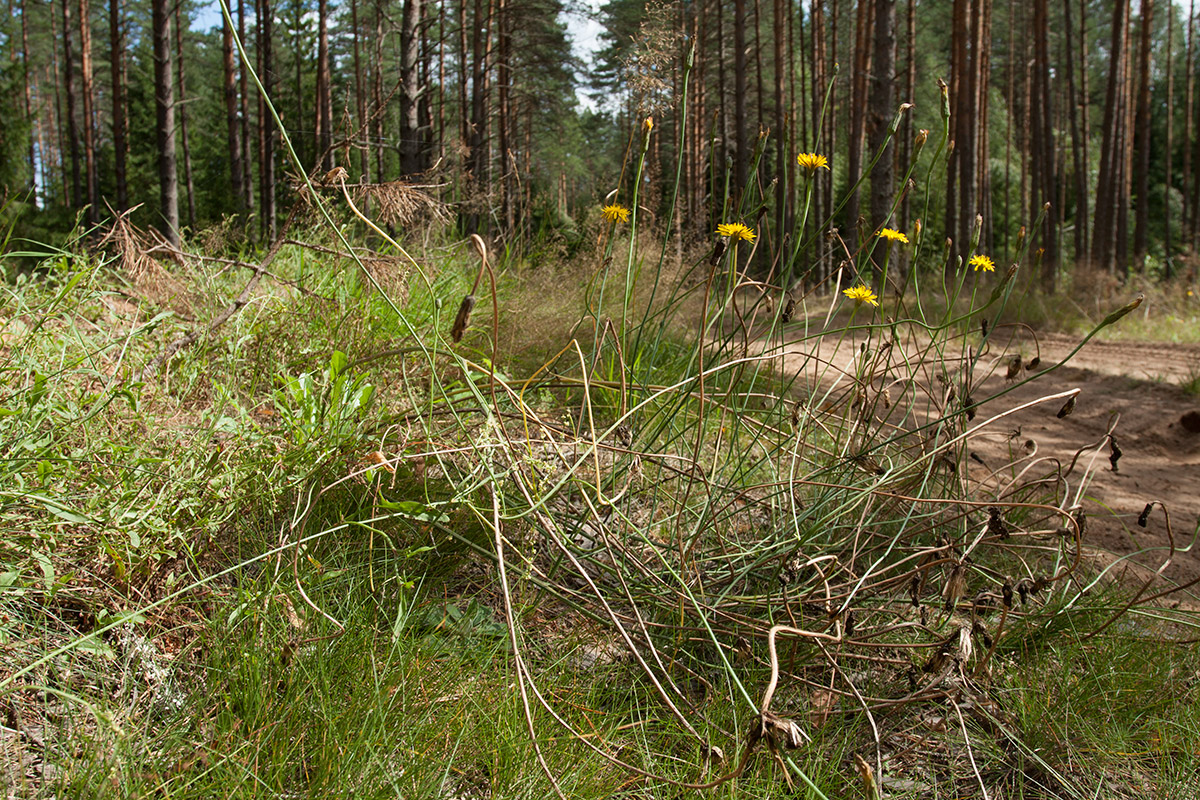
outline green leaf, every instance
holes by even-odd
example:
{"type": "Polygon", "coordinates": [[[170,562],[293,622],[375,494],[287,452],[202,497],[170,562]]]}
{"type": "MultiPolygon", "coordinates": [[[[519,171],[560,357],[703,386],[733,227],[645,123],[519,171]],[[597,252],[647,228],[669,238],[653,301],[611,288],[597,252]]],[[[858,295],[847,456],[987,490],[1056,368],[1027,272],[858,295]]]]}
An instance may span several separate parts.
{"type": "Polygon", "coordinates": [[[349,363],[348,358],[345,353],[339,350],[335,350],[331,355],[329,368],[330,374],[330,380],[334,380],[345,370],[349,363]]]}

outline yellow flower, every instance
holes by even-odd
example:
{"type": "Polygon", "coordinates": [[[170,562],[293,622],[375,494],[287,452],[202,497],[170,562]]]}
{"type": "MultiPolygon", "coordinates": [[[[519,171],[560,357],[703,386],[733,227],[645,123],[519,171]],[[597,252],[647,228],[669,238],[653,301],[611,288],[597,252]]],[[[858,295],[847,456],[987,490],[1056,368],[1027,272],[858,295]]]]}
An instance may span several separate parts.
{"type": "Polygon", "coordinates": [[[811,174],[815,173],[819,168],[829,169],[827,158],[823,155],[812,153],[802,153],[797,155],[797,164],[811,174]]]}
{"type": "Polygon", "coordinates": [[[860,303],[864,302],[874,306],[879,305],[877,296],[865,285],[860,285],[842,291],[847,297],[860,303]]]}
{"type": "Polygon", "coordinates": [[[891,242],[894,241],[905,244],[909,243],[908,237],[905,234],[893,229],[885,228],[879,232],[878,236],[891,242]]]}
{"type": "Polygon", "coordinates": [[[995,264],[991,258],[982,254],[978,254],[969,259],[968,266],[973,267],[974,271],[994,272],[995,268],[995,264]]]}
{"type": "Polygon", "coordinates": [[[645,131],[647,134],[651,132],[654,126],[654,122],[652,117],[645,117],[643,124],[645,131]]]}
{"type": "Polygon", "coordinates": [[[622,206],[617,204],[613,204],[602,207],[601,213],[607,223],[628,222],[630,214],[629,210],[622,206]]]}
{"type": "Polygon", "coordinates": [[[756,236],[755,232],[750,228],[741,223],[719,224],[716,233],[721,236],[728,237],[736,241],[741,240],[753,242],[756,236]]]}

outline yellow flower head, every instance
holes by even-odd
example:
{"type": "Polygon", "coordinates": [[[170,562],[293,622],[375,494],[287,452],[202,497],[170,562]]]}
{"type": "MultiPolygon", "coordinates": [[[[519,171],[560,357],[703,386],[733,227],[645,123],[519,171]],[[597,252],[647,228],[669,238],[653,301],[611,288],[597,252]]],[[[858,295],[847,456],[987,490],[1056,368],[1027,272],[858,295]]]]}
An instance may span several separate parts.
{"type": "Polygon", "coordinates": [[[905,244],[909,243],[908,237],[903,233],[893,229],[885,228],[879,232],[878,236],[890,242],[899,242],[905,244]]]}
{"type": "Polygon", "coordinates": [[[812,153],[800,153],[797,157],[797,162],[801,168],[806,169],[811,175],[821,168],[829,170],[827,158],[823,155],[812,153]]]}
{"type": "Polygon", "coordinates": [[[994,272],[995,268],[995,264],[991,258],[982,254],[976,254],[968,261],[968,266],[973,267],[974,271],[994,272]]]}
{"type": "Polygon", "coordinates": [[[654,122],[652,117],[646,117],[643,122],[643,126],[646,133],[649,134],[652,130],[654,126],[654,122]]]}
{"type": "Polygon", "coordinates": [[[606,222],[611,223],[623,222],[622,223],[628,222],[630,214],[629,210],[622,206],[617,204],[613,204],[602,207],[601,213],[606,222]]]}
{"type": "Polygon", "coordinates": [[[735,241],[742,240],[749,242],[753,242],[756,237],[755,233],[752,229],[741,223],[728,223],[718,225],[716,233],[721,236],[727,237],[735,241]]]}
{"type": "Polygon", "coordinates": [[[859,303],[867,303],[873,306],[879,306],[878,298],[869,288],[864,285],[860,285],[842,291],[847,297],[859,303]]]}

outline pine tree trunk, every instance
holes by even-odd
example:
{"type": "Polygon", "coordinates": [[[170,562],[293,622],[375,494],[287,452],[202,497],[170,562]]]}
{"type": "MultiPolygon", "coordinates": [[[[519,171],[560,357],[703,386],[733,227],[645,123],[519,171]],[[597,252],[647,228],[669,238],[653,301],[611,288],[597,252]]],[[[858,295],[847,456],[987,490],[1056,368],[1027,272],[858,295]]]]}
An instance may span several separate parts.
{"type": "Polygon", "coordinates": [[[1072,20],[1072,0],[1063,0],[1066,55],[1065,62],[1069,111],[1068,115],[1071,133],[1072,159],[1075,182],[1075,201],[1074,234],[1075,259],[1077,263],[1087,261],[1087,247],[1088,241],[1087,230],[1089,199],[1087,195],[1087,175],[1084,163],[1087,142],[1083,140],[1079,122],[1080,110],[1075,78],[1075,56],[1073,52],[1074,30],[1072,20]]]}
{"type": "Polygon", "coordinates": [[[352,61],[354,73],[356,127],[361,129],[362,141],[358,143],[360,181],[366,183],[370,181],[369,168],[369,128],[367,116],[367,103],[360,48],[360,29],[358,15],[358,0],[351,0],[351,22],[353,42],[352,61]]]}
{"type": "MultiPolygon", "coordinates": [[[[854,187],[863,173],[863,149],[867,99],[867,81],[871,71],[870,56],[871,13],[873,8],[873,0],[858,0],[856,20],[850,104],[850,123],[848,148],[848,167],[847,182],[849,186],[854,187]]],[[[864,232],[859,230],[858,220],[861,214],[859,188],[853,188],[847,205],[847,229],[852,232],[851,249],[856,250],[864,232]]]]}
{"type": "Polygon", "coordinates": [[[79,8],[81,80],[83,136],[85,163],[85,181],[87,210],[84,218],[89,225],[97,224],[99,217],[98,179],[94,130],[94,84],[91,52],[92,48],[91,38],[90,9],[88,0],[80,0],[79,8]]]}
{"type": "Polygon", "coordinates": [[[787,212],[787,200],[789,196],[789,161],[786,157],[785,144],[785,133],[786,129],[784,99],[785,64],[784,51],[786,27],[785,22],[785,0],[774,0],[772,9],[774,30],[773,41],[773,52],[775,71],[773,90],[775,129],[776,183],[775,201],[776,205],[776,213],[775,218],[779,253],[785,253],[788,249],[785,239],[787,212]]]}
{"type": "Polygon", "coordinates": [[[1134,181],[1136,185],[1136,215],[1133,248],[1133,264],[1139,273],[1143,271],[1148,247],[1150,145],[1151,129],[1150,111],[1151,27],[1153,20],[1153,0],[1141,0],[1140,43],[1137,74],[1138,80],[1134,129],[1134,181]]]}
{"type": "Polygon", "coordinates": [[[868,115],[868,151],[871,158],[883,151],[871,173],[870,230],[876,230],[888,224],[894,189],[894,145],[888,134],[889,125],[897,108],[895,96],[896,36],[896,0],[874,0],[873,65],[870,77],[870,95],[868,115]]]}
{"type": "Polygon", "coordinates": [[[234,33],[231,21],[227,20],[222,26],[223,86],[223,95],[226,115],[227,147],[230,169],[231,190],[236,206],[240,209],[244,209],[243,168],[238,114],[237,65],[234,43],[234,33]]]}
{"type": "Polygon", "coordinates": [[[1131,12],[1127,6],[1122,33],[1122,47],[1118,134],[1118,160],[1119,164],[1116,206],[1116,222],[1115,263],[1117,273],[1127,280],[1129,276],[1129,212],[1132,190],[1132,173],[1133,165],[1132,132],[1134,96],[1130,48],[1131,12]]]}
{"type": "Polygon", "coordinates": [[[22,0],[21,9],[21,40],[24,104],[25,119],[28,130],[28,150],[27,154],[29,173],[28,189],[33,195],[35,207],[39,206],[37,190],[37,175],[38,161],[35,146],[36,139],[34,135],[35,125],[39,124],[34,116],[32,108],[32,81],[29,60],[28,17],[27,10],[28,0],[22,0]]]}
{"type": "Polygon", "coordinates": [[[511,104],[510,34],[509,29],[510,24],[507,0],[497,0],[497,12],[496,23],[498,44],[497,85],[497,115],[500,167],[501,217],[506,234],[511,234],[515,227],[513,173],[516,168],[511,152],[514,116],[511,104]]]}
{"type": "Polygon", "coordinates": [[[182,3],[176,3],[175,10],[176,75],[179,103],[180,134],[182,145],[184,171],[187,200],[188,226],[194,230],[196,223],[195,191],[193,177],[188,130],[188,118],[183,49],[183,41],[185,29],[182,19],[182,3]]]}
{"type": "MultiPolygon", "coordinates": [[[[276,125],[265,100],[260,95],[258,103],[258,120],[260,156],[260,189],[262,234],[269,241],[273,241],[276,235],[277,225],[275,201],[276,184],[275,169],[275,138],[277,134],[276,125]]],[[[273,52],[273,30],[274,14],[270,0],[257,0],[257,38],[259,65],[259,75],[265,97],[273,99],[275,82],[273,52]]]]}
{"type": "Polygon", "coordinates": [[[1172,176],[1174,155],[1173,146],[1173,130],[1174,122],[1173,107],[1175,99],[1173,63],[1173,41],[1175,12],[1173,6],[1168,3],[1167,16],[1166,71],[1167,92],[1166,111],[1166,125],[1164,195],[1164,280],[1170,280],[1172,271],[1172,224],[1171,213],[1173,186],[1172,176]]]}
{"type": "Polygon", "coordinates": [[[746,187],[750,153],[747,131],[746,106],[747,80],[747,64],[745,26],[745,0],[735,0],[733,25],[734,65],[734,131],[735,143],[733,201],[736,209],[746,187]]]}
{"type": "Polygon", "coordinates": [[[126,73],[124,53],[125,48],[121,17],[121,0],[110,0],[109,32],[110,36],[110,61],[112,92],[112,116],[114,159],[114,171],[117,211],[124,212],[129,208],[127,169],[128,142],[127,137],[128,125],[126,92],[126,73]]]}
{"type": "Polygon", "coordinates": [[[418,103],[421,90],[419,72],[420,25],[422,17],[422,0],[404,0],[400,36],[400,79],[401,83],[400,168],[402,174],[407,176],[422,172],[422,144],[418,103]]]}
{"type": "Polygon", "coordinates": [[[1055,152],[1053,134],[1048,41],[1049,22],[1048,15],[1048,0],[1034,0],[1032,33],[1034,50],[1031,86],[1031,144],[1034,214],[1045,213],[1042,231],[1030,231],[1031,238],[1040,235],[1043,250],[1041,283],[1047,291],[1054,291],[1057,266],[1058,215],[1055,152]]]}
{"type": "Polygon", "coordinates": [[[489,205],[488,196],[490,185],[489,75],[488,60],[492,22],[492,8],[490,0],[474,0],[475,25],[472,40],[472,74],[470,132],[468,143],[468,202],[473,206],[467,213],[465,223],[465,234],[478,233],[481,228],[481,211],[489,205]]]}
{"type": "Polygon", "coordinates": [[[1182,243],[1185,248],[1195,248],[1194,236],[1191,232],[1193,219],[1191,193],[1191,184],[1194,179],[1192,172],[1192,150],[1190,146],[1194,135],[1194,97],[1196,78],[1196,70],[1193,62],[1194,52],[1194,36],[1195,0],[1190,0],[1187,20],[1185,67],[1186,74],[1185,89],[1185,104],[1184,140],[1182,158],[1182,202],[1181,235],[1182,243]]]}
{"type": "Polygon", "coordinates": [[[318,0],[318,50],[316,84],[316,108],[317,112],[316,129],[316,150],[318,154],[320,168],[325,171],[331,169],[333,164],[331,148],[332,142],[332,101],[329,50],[328,21],[328,0],[318,0]]]}
{"type": "MultiPolygon", "coordinates": [[[[307,0],[292,0],[290,7],[294,14],[293,19],[285,23],[284,31],[291,30],[292,35],[291,39],[293,62],[295,108],[294,115],[290,115],[291,125],[290,131],[285,126],[284,131],[288,132],[300,163],[304,165],[311,164],[307,150],[310,140],[308,136],[302,134],[306,127],[308,119],[304,110],[304,71],[307,66],[304,42],[302,36],[304,32],[304,16],[307,10],[307,0]]],[[[289,117],[284,115],[285,125],[289,117]]]]}
{"type": "MultiPolygon", "coordinates": [[[[915,0],[908,0],[906,11],[905,74],[904,98],[908,102],[914,102],[916,87],[916,64],[915,55],[916,27],[915,0]]],[[[914,140],[912,114],[910,113],[904,119],[901,130],[901,152],[899,162],[901,172],[907,172],[910,167],[914,140]]],[[[911,192],[904,192],[900,213],[901,230],[908,230],[911,224],[911,192]]]]}
{"type": "MultiPolygon", "coordinates": [[[[967,52],[967,39],[969,35],[967,0],[954,0],[952,11],[951,58],[949,87],[950,117],[949,123],[951,139],[947,158],[946,181],[945,234],[951,241],[951,257],[945,266],[948,271],[953,267],[955,254],[961,253],[964,243],[959,238],[960,218],[966,214],[961,213],[959,192],[963,143],[962,121],[965,115],[964,101],[967,52]]],[[[966,201],[965,193],[961,202],[966,201]]]]}
{"type": "Polygon", "coordinates": [[[66,112],[66,125],[69,150],[71,179],[69,185],[68,201],[71,208],[77,208],[83,202],[83,194],[80,158],[80,134],[77,121],[76,108],[76,93],[74,77],[74,58],[72,46],[71,0],[63,0],[62,5],[63,55],[62,70],[66,112]]]}
{"type": "Polygon", "coordinates": [[[1110,271],[1114,269],[1114,233],[1117,198],[1117,180],[1120,168],[1120,136],[1123,118],[1120,107],[1122,91],[1122,64],[1124,57],[1124,20],[1128,10],[1129,0],[1117,0],[1114,6],[1108,82],[1106,95],[1096,199],[1091,252],[1094,266],[1110,271]]]}
{"type": "Polygon", "coordinates": [[[173,81],[171,65],[170,16],[167,0],[152,0],[152,43],[154,59],[155,100],[156,108],[156,137],[158,153],[158,171],[160,195],[160,209],[165,235],[169,243],[176,247],[180,247],[177,167],[174,131],[175,126],[173,81]]]}
{"type": "MultiPolygon", "coordinates": [[[[243,177],[243,207],[248,212],[252,212],[255,207],[252,174],[252,163],[250,155],[250,118],[247,68],[239,67],[240,128],[242,173],[243,177]]],[[[238,0],[238,37],[245,52],[249,51],[245,31],[245,0],[238,0]]]]}

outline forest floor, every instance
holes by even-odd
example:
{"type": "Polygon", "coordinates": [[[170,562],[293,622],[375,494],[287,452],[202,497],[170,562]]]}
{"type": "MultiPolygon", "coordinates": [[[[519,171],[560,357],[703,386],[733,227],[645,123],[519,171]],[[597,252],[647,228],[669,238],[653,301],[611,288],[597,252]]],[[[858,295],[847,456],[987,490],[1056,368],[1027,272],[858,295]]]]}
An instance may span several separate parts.
{"type": "MultiPolygon", "coordinates": [[[[1081,502],[1087,517],[1084,554],[1097,569],[1114,568],[1110,573],[1137,586],[1160,568],[1166,581],[1186,587],[1200,581],[1200,543],[1194,546],[1200,513],[1200,345],[1093,339],[1058,369],[1029,381],[1009,385],[1004,365],[1018,352],[1026,361],[1038,354],[1042,369],[1066,359],[1083,337],[1062,333],[1036,333],[1013,339],[1001,355],[983,358],[980,365],[993,365],[974,392],[981,398],[1007,393],[981,405],[978,422],[1004,414],[1002,423],[970,439],[972,480],[986,480],[994,469],[1036,449],[1036,458],[1068,466],[1082,447],[1081,462],[1069,479],[1067,491],[1079,492],[1079,475],[1088,470],[1081,502]],[[1041,397],[1077,388],[1080,392],[1073,412],[1060,420],[1056,415],[1062,403],[1035,404],[1041,397]],[[1121,452],[1115,471],[1110,464],[1108,446],[1096,450],[1111,426],[1121,452]],[[1159,508],[1150,514],[1143,529],[1137,522],[1147,503],[1158,501],[1170,514],[1171,530],[1159,508]]],[[[829,354],[825,338],[819,360],[828,359],[834,366],[846,369],[860,342],[845,343],[829,354]]],[[[793,369],[803,369],[810,348],[793,342],[786,354],[793,369]]],[[[1176,593],[1167,600],[1185,607],[1200,608],[1198,597],[1176,593]]]]}

